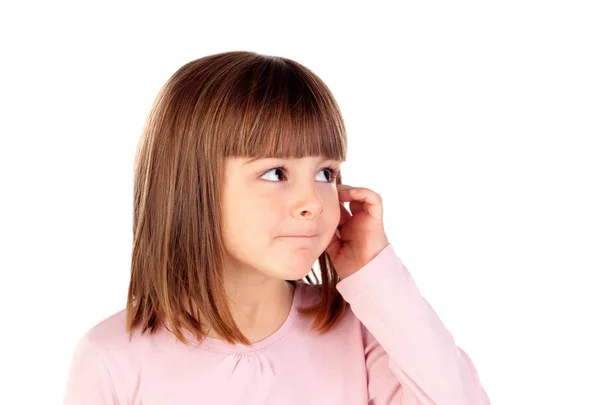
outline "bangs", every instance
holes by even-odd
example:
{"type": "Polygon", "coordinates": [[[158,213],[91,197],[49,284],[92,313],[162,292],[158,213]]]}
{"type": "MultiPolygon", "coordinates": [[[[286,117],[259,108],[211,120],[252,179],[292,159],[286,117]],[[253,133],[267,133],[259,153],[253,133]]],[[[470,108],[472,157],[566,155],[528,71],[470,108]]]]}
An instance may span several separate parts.
{"type": "Polygon", "coordinates": [[[258,63],[241,72],[232,84],[231,93],[221,108],[224,112],[222,137],[224,156],[259,158],[267,157],[286,158],[299,158],[307,156],[324,156],[332,160],[346,161],[346,136],[344,122],[336,102],[326,85],[308,69],[290,60],[265,59],[262,63],[258,63]]]}

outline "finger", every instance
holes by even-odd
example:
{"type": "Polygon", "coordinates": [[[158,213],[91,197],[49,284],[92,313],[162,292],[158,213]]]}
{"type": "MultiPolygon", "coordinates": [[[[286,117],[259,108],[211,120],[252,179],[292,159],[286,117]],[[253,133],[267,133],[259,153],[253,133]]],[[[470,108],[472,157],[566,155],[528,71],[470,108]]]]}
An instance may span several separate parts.
{"type": "MultiPolygon", "coordinates": [[[[339,201],[340,207],[340,219],[338,227],[339,230],[344,224],[352,215],[344,205],[343,201],[339,201]]],[[[336,186],[338,190],[338,197],[340,191],[349,190],[353,187],[343,184],[336,184],[336,186]]]]}
{"type": "Polygon", "coordinates": [[[363,210],[365,211],[376,220],[382,221],[383,213],[383,208],[380,195],[367,188],[356,187],[352,189],[357,191],[354,193],[350,193],[350,190],[340,190],[338,194],[338,199],[343,202],[351,201],[351,205],[353,201],[361,202],[363,206],[363,210]]]}
{"type": "Polygon", "coordinates": [[[352,188],[352,186],[339,183],[341,184],[336,184],[338,191],[344,190],[348,190],[352,188]]]}
{"type": "Polygon", "coordinates": [[[363,202],[355,200],[353,196],[348,193],[352,189],[351,187],[346,189],[340,190],[338,193],[338,199],[340,200],[340,204],[344,205],[344,202],[349,202],[349,212],[353,215],[357,214],[358,212],[365,211],[363,207],[363,202]]]}
{"type": "Polygon", "coordinates": [[[356,215],[358,212],[362,212],[365,211],[364,206],[364,204],[360,201],[352,200],[354,201],[350,201],[349,207],[352,214],[352,215],[356,215]]]}

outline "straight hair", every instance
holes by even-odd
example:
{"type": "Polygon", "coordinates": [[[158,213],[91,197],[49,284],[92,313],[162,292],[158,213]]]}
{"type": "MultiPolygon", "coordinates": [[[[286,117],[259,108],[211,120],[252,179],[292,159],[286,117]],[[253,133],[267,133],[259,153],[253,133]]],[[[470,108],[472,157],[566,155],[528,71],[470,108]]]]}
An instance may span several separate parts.
{"type": "MultiPolygon", "coordinates": [[[[194,60],[180,67],[161,88],[146,119],[136,152],[134,168],[133,235],[131,274],[126,307],[126,327],[131,339],[135,327],[153,333],[164,326],[184,344],[183,328],[202,341],[210,327],[230,343],[251,344],[235,323],[229,308],[222,275],[225,252],[222,230],[221,190],[225,157],[260,157],[295,158],[321,155],[342,162],[346,160],[346,130],[340,110],[330,90],[320,78],[306,67],[290,59],[244,51],[234,51],[215,54],[194,60]]],[[[311,331],[326,333],[340,318],[347,305],[336,288],[339,278],[327,253],[323,252],[318,259],[321,276],[320,284],[313,267],[301,283],[313,285],[320,291],[320,301],[309,307],[298,308],[300,314],[314,317],[311,331]]],[[[340,174],[335,183],[342,183],[340,174]]]]}

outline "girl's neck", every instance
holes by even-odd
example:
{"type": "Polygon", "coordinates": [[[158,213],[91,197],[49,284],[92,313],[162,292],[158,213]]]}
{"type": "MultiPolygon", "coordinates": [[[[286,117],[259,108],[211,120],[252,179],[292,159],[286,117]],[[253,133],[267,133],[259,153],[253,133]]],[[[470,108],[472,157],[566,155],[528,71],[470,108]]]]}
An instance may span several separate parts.
{"type": "MultiPolygon", "coordinates": [[[[275,290],[271,293],[266,293],[262,301],[253,301],[257,306],[248,306],[244,308],[243,304],[239,305],[236,301],[232,301],[230,305],[230,309],[235,322],[245,336],[253,343],[260,341],[271,335],[281,327],[288,317],[292,306],[295,288],[295,284],[286,281],[280,284],[281,289],[275,290]]],[[[226,340],[221,336],[219,336],[211,327],[208,332],[207,336],[215,339],[226,340]]]]}

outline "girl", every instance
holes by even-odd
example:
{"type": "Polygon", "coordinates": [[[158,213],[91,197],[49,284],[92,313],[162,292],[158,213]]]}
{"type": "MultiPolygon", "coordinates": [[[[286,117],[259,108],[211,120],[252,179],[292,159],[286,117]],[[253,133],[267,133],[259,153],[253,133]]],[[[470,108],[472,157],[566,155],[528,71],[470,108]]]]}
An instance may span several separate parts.
{"type": "Polygon", "coordinates": [[[131,278],[126,308],[97,324],[83,336],[74,354],[64,401],[64,405],[137,404],[323,404],[482,405],[490,403],[471,361],[424,298],[384,234],[382,198],[369,188],[343,186],[339,166],[346,158],[346,133],[339,107],[327,86],[310,70],[291,59],[238,51],[211,55],[185,64],[163,86],[150,112],[137,151],[135,169],[133,239],[131,278]],[[320,278],[311,267],[318,261],[320,278]]]}

